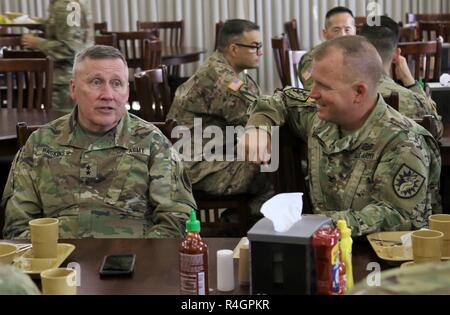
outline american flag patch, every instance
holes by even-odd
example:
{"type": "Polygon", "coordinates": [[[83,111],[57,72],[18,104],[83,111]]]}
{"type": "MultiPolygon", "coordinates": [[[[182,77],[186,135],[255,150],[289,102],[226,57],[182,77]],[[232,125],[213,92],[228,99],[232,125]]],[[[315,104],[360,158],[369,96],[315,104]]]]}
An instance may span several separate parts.
{"type": "Polygon", "coordinates": [[[228,86],[228,88],[232,89],[234,91],[238,91],[244,83],[244,82],[238,79],[234,79],[228,86]]]}

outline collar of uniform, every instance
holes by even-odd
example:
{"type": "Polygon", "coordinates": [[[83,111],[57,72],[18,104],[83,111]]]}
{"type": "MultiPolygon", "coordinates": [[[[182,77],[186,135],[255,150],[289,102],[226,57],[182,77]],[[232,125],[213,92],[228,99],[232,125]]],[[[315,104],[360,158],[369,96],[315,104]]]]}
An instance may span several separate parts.
{"type": "Polygon", "coordinates": [[[391,83],[395,86],[398,86],[392,78],[385,73],[382,73],[380,80],[379,79],[379,84],[383,83],[381,82],[386,82],[391,83]]]}
{"type": "Polygon", "coordinates": [[[351,134],[341,137],[341,133],[338,126],[336,124],[325,122],[321,123],[313,132],[313,137],[317,138],[326,154],[338,153],[347,150],[352,151],[361,145],[371,131],[374,124],[381,119],[387,108],[387,106],[380,94],[378,94],[378,100],[376,105],[372,112],[361,128],[351,134]]]}
{"type": "MultiPolygon", "coordinates": [[[[75,106],[69,117],[64,125],[62,131],[56,140],[58,144],[63,146],[66,145],[77,147],[84,148],[84,146],[77,143],[78,142],[75,136],[76,134],[75,130],[78,124],[77,120],[78,110],[78,106],[75,106]]],[[[116,130],[114,142],[115,146],[122,147],[128,150],[131,137],[130,132],[128,129],[129,123],[129,115],[127,111],[126,111],[116,128],[116,130]]]]}
{"type": "Polygon", "coordinates": [[[224,69],[226,69],[230,76],[230,81],[231,83],[232,79],[237,78],[245,82],[246,82],[247,78],[247,75],[244,71],[240,72],[236,77],[236,74],[233,68],[226,58],[225,57],[220,51],[216,50],[211,56],[211,60],[215,61],[215,63],[223,64],[224,69]]]}

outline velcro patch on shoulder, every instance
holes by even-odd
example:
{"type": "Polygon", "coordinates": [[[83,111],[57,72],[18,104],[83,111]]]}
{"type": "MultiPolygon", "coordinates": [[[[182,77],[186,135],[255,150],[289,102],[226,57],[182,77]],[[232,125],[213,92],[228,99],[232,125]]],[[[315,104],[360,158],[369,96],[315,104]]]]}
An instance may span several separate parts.
{"type": "Polygon", "coordinates": [[[293,88],[289,88],[284,90],[284,94],[288,97],[295,100],[299,100],[303,102],[307,102],[309,98],[309,91],[303,90],[305,89],[293,88]]]}
{"type": "Polygon", "coordinates": [[[238,79],[235,79],[229,83],[228,88],[229,88],[234,91],[237,92],[241,88],[244,83],[244,82],[238,79]]]}
{"type": "Polygon", "coordinates": [[[398,197],[405,199],[409,199],[415,196],[420,190],[425,181],[425,177],[409,167],[404,163],[400,168],[397,173],[393,179],[393,188],[398,197]]]}

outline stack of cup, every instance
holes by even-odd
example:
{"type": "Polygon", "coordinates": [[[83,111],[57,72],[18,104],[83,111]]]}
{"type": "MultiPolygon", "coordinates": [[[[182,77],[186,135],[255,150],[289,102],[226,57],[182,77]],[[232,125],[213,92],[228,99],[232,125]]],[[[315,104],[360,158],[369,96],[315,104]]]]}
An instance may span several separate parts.
{"type": "Polygon", "coordinates": [[[57,248],[59,232],[58,226],[59,224],[59,220],[55,218],[42,218],[38,219],[32,220],[29,223],[31,237],[33,256],[35,258],[57,258],[57,248]]]}
{"type": "Polygon", "coordinates": [[[450,258],[450,214],[434,214],[436,215],[431,215],[429,218],[429,225],[430,229],[442,232],[443,233],[442,250],[442,257],[445,258],[450,258]]]}

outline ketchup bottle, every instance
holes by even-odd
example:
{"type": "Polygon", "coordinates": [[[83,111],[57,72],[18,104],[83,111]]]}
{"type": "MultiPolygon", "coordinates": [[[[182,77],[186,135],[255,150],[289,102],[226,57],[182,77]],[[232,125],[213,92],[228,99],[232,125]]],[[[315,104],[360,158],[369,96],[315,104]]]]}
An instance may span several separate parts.
{"type": "Polygon", "coordinates": [[[196,214],[194,209],[191,209],[190,217],[186,224],[186,235],[181,244],[179,249],[180,261],[180,266],[179,270],[180,274],[180,294],[201,295],[205,295],[209,293],[208,276],[208,251],[207,244],[203,242],[200,236],[200,221],[196,219],[196,214]]]}
{"type": "Polygon", "coordinates": [[[315,256],[316,278],[316,294],[325,294],[329,295],[340,294],[344,292],[342,286],[344,267],[340,262],[340,252],[339,248],[340,232],[338,229],[328,228],[324,228],[316,231],[312,237],[312,244],[314,248],[315,256]]]}

